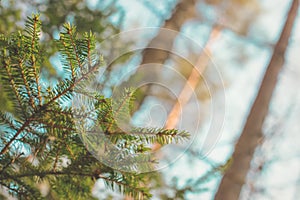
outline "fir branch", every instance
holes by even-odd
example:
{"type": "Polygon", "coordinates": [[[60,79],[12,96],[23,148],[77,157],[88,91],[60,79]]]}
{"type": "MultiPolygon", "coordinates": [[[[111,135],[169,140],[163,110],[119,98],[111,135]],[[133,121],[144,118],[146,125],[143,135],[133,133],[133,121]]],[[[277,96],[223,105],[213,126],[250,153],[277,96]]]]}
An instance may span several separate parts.
{"type": "Polygon", "coordinates": [[[59,143],[56,151],[56,155],[54,161],[54,162],[52,170],[55,171],[56,171],[56,169],[59,158],[60,155],[59,154],[61,149],[61,145],[60,147],[59,143]]]}
{"type": "Polygon", "coordinates": [[[52,170],[55,171],[56,171],[56,166],[57,168],[58,161],[61,155],[60,154],[60,153],[62,149],[62,144],[63,142],[61,141],[65,141],[67,134],[63,134],[63,136],[60,141],[57,141],[57,147],[55,155],[54,162],[52,170]]]}
{"type": "Polygon", "coordinates": [[[24,71],[23,64],[23,60],[19,59],[18,64],[20,70],[19,70],[25,86],[29,100],[32,108],[33,108],[34,110],[35,106],[32,94],[31,95],[31,90],[28,83],[27,79],[24,73],[25,69],[24,71]]]}
{"type": "Polygon", "coordinates": [[[24,183],[26,182],[21,180],[13,176],[10,176],[10,179],[14,181],[14,182],[18,184],[17,189],[17,191],[15,195],[21,199],[23,199],[23,197],[29,197],[35,199],[41,199],[41,195],[37,188],[28,184],[24,183]]]}
{"type": "Polygon", "coordinates": [[[20,128],[14,135],[5,145],[0,152],[0,155],[5,154],[8,150],[10,146],[17,138],[22,132],[29,124],[31,120],[30,118],[26,120],[20,128]]]}
{"type": "Polygon", "coordinates": [[[161,144],[169,144],[173,142],[179,143],[178,142],[180,141],[187,140],[190,136],[188,132],[184,131],[179,131],[175,129],[169,129],[167,130],[159,128],[135,128],[128,134],[127,134],[123,132],[114,132],[110,134],[111,140],[116,141],[120,140],[121,139],[125,140],[141,142],[145,144],[153,144],[157,142],[161,144]]]}
{"type": "Polygon", "coordinates": [[[78,63],[78,65],[82,71],[82,64],[79,58],[80,56],[78,54],[77,45],[75,43],[74,39],[74,35],[73,35],[76,30],[75,27],[70,24],[66,24],[64,27],[66,28],[68,35],[69,33],[70,38],[71,46],[72,44],[74,54],[78,63]]]}
{"type": "Polygon", "coordinates": [[[88,48],[87,55],[88,65],[88,69],[90,69],[92,65],[91,54],[91,50],[92,46],[91,41],[91,37],[92,33],[90,31],[89,35],[88,33],[86,37],[87,39],[87,50],[88,48]]]}
{"type": "Polygon", "coordinates": [[[82,75],[82,76],[74,81],[70,86],[65,89],[60,93],[51,99],[45,104],[41,107],[45,108],[47,107],[56,100],[63,96],[64,95],[68,92],[69,92],[79,83],[87,78],[88,78],[88,76],[95,72],[97,70],[99,63],[96,64],[90,69],[89,70],[87,73],[83,74],[82,75]]]}
{"type": "Polygon", "coordinates": [[[73,159],[75,159],[75,156],[70,147],[66,142],[67,141],[62,141],[65,146],[73,159]]]}
{"type": "Polygon", "coordinates": [[[23,153],[21,153],[19,154],[10,160],[10,162],[9,162],[4,166],[1,168],[0,174],[1,174],[12,164],[19,158],[21,158],[19,157],[25,154],[23,153]]]}
{"type": "Polygon", "coordinates": [[[117,180],[119,179],[113,181],[111,180],[107,181],[106,179],[106,186],[110,188],[112,191],[116,190],[120,193],[122,194],[126,194],[128,197],[132,197],[132,198],[141,200],[144,199],[148,199],[152,196],[145,188],[136,186],[134,185],[130,185],[129,182],[120,180],[117,180]],[[111,184],[108,183],[110,182],[111,184]]]}
{"type": "MultiPolygon", "coordinates": [[[[18,117],[10,119],[5,115],[0,115],[6,135],[1,142],[2,148],[0,152],[2,169],[0,176],[1,185],[15,184],[18,189],[14,192],[26,198],[35,198],[35,183],[45,178],[52,185],[66,184],[70,181],[75,184],[83,178],[90,181],[95,178],[104,180],[110,188],[137,199],[150,198],[149,190],[143,184],[142,177],[110,169],[105,172],[101,172],[103,166],[88,151],[82,142],[80,136],[76,131],[72,109],[64,109],[61,103],[69,103],[75,91],[75,86],[81,88],[81,82],[92,80],[102,60],[93,52],[95,47],[94,36],[91,32],[84,35],[84,39],[77,39],[74,26],[65,25],[65,29],[61,34],[59,50],[65,59],[64,67],[71,72],[67,78],[62,81],[56,86],[47,90],[48,94],[42,94],[39,79],[39,66],[42,58],[39,54],[39,43],[40,23],[38,15],[33,15],[33,19],[29,18],[25,29],[26,35],[13,36],[6,41],[0,41],[5,47],[1,55],[1,60],[5,67],[1,71],[7,70],[0,79],[7,81],[7,85],[12,88],[11,94],[16,100],[24,117],[19,121],[18,117]],[[10,147],[15,144],[30,154],[27,158],[21,157],[12,157],[15,149],[10,147]],[[59,164],[63,157],[69,162],[64,165],[59,164]],[[94,171],[95,167],[100,167],[100,172],[94,171]],[[37,162],[33,163],[34,158],[37,162]]],[[[96,121],[109,135],[110,139],[116,143],[117,147],[114,155],[119,156],[115,159],[125,160],[127,155],[132,156],[127,160],[130,167],[135,169],[151,167],[153,160],[146,152],[150,151],[146,144],[157,142],[167,144],[183,140],[188,137],[186,132],[149,128],[135,128],[128,134],[121,131],[118,125],[130,112],[134,95],[131,90],[125,90],[125,94],[117,102],[109,98],[100,97],[95,94],[88,94],[97,99],[91,103],[97,115],[96,121]]],[[[85,192],[89,190],[90,182],[86,181],[83,185],[76,186],[85,192]]],[[[61,188],[54,191],[63,196],[61,188]]]]}
{"type": "Polygon", "coordinates": [[[0,182],[0,185],[6,188],[10,191],[15,192],[13,193],[18,194],[19,192],[19,190],[11,186],[11,184],[2,182],[0,182]]]}
{"type": "Polygon", "coordinates": [[[36,147],[33,157],[36,158],[39,152],[43,152],[43,150],[44,150],[46,146],[48,141],[48,137],[46,138],[45,139],[41,141],[40,145],[39,145],[37,149],[36,147]]]}
{"type": "Polygon", "coordinates": [[[20,108],[24,117],[26,118],[27,115],[25,110],[26,110],[25,106],[22,103],[21,95],[20,94],[15,83],[10,70],[7,62],[4,61],[4,66],[6,70],[10,84],[13,91],[18,102],[20,108]]]}
{"type": "MultiPolygon", "coordinates": [[[[3,176],[0,176],[0,180],[4,180],[20,178],[31,177],[39,176],[39,177],[43,178],[46,176],[74,176],[89,177],[93,177],[94,175],[95,174],[88,173],[84,173],[77,171],[76,172],[72,171],[35,171],[33,172],[28,172],[20,174],[15,174],[12,176],[8,174],[4,174],[3,176]]],[[[104,179],[110,180],[108,178],[104,177],[104,179]]]]}
{"type": "Polygon", "coordinates": [[[111,131],[112,126],[116,123],[115,121],[117,117],[115,116],[120,115],[122,109],[124,109],[124,104],[126,107],[126,103],[129,103],[133,96],[133,91],[129,90],[127,91],[126,91],[124,96],[121,101],[122,102],[114,102],[114,101],[112,102],[116,105],[113,106],[117,106],[116,110],[112,109],[112,114],[114,118],[115,119],[111,121],[107,126],[106,133],[110,133],[111,131]]]}
{"type": "Polygon", "coordinates": [[[72,132],[76,131],[76,129],[69,127],[65,127],[67,126],[55,124],[50,122],[40,121],[42,123],[46,125],[44,128],[49,128],[61,130],[72,132]]]}
{"type": "MultiPolygon", "coordinates": [[[[90,173],[86,173],[78,171],[55,171],[51,170],[53,171],[40,171],[28,172],[20,174],[16,174],[12,176],[8,174],[4,174],[3,176],[0,176],[0,180],[7,180],[11,179],[14,180],[18,180],[19,178],[32,177],[39,176],[37,177],[43,178],[47,176],[77,176],[85,178],[85,177],[94,178],[94,177],[99,178],[105,180],[107,186],[109,186],[112,190],[116,189],[116,185],[119,191],[119,192],[124,193],[123,192],[129,196],[136,197],[140,197],[139,199],[149,198],[150,194],[146,192],[145,188],[139,187],[138,188],[137,183],[130,185],[131,180],[123,179],[125,177],[114,176],[110,177],[99,174],[90,173]],[[107,184],[110,183],[112,184],[107,184]]],[[[135,180],[138,181],[139,179],[135,180]]]]}
{"type": "Polygon", "coordinates": [[[33,32],[34,33],[30,34],[31,38],[31,47],[30,51],[31,57],[32,66],[34,71],[33,71],[35,79],[35,81],[37,85],[37,95],[40,107],[42,104],[41,87],[39,83],[39,71],[38,69],[35,55],[36,51],[34,51],[35,47],[35,45],[37,45],[39,39],[38,37],[40,33],[40,25],[41,23],[39,19],[39,15],[33,15],[32,19],[30,18],[28,18],[27,24],[29,24],[33,19],[33,32]]]}
{"type": "MultiPolygon", "coordinates": [[[[49,117],[45,116],[41,116],[43,117],[36,117],[34,118],[34,122],[38,123],[42,128],[46,128],[57,129],[66,131],[73,132],[77,129],[73,128],[73,122],[72,124],[71,120],[67,120],[66,123],[62,124],[59,123],[59,122],[49,119],[49,117]],[[70,124],[67,123],[71,122],[70,124]]],[[[62,113],[64,112],[45,110],[45,113],[53,112],[51,114],[55,115],[50,117],[52,118],[56,118],[56,116],[61,117],[63,116],[65,118],[71,118],[70,114],[62,113]]]]}
{"type": "MultiPolygon", "coordinates": [[[[67,58],[69,61],[69,66],[71,70],[71,76],[73,81],[75,78],[76,73],[75,72],[75,67],[73,63],[72,64],[72,59],[71,54],[67,51],[66,52],[67,58]]],[[[64,37],[62,34],[60,37],[60,41],[61,41],[63,46],[66,50],[68,49],[67,43],[65,42],[64,37]]]]}
{"type": "Polygon", "coordinates": [[[2,123],[8,125],[11,129],[15,130],[19,130],[18,129],[14,124],[14,122],[17,122],[14,120],[10,117],[9,117],[7,113],[5,114],[0,111],[0,118],[3,120],[1,121],[0,122],[1,125],[2,123]]]}

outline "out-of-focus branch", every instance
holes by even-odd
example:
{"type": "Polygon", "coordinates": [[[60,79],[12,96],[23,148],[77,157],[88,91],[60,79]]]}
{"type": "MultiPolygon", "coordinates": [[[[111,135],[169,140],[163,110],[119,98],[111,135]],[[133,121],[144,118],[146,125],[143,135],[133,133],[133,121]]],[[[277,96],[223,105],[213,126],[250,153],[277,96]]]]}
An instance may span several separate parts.
{"type": "Polygon", "coordinates": [[[195,67],[194,65],[192,71],[179,95],[179,96],[176,102],[168,116],[165,126],[165,128],[170,129],[171,129],[175,128],[178,122],[179,118],[181,114],[180,112],[181,110],[180,108],[184,107],[188,102],[196,87],[200,80],[200,78],[202,74],[205,70],[209,62],[211,51],[212,44],[214,43],[219,36],[221,31],[219,27],[215,26],[211,32],[210,36],[206,44],[197,61],[195,67]]]}
{"type": "MultiPolygon", "coordinates": [[[[199,56],[195,66],[194,65],[192,71],[178,97],[172,109],[167,118],[165,126],[166,129],[171,129],[175,128],[181,115],[181,111],[183,107],[187,104],[191,96],[196,88],[202,74],[205,70],[209,62],[211,51],[212,46],[218,38],[221,32],[221,28],[218,26],[214,26],[204,47],[202,51],[199,56]]],[[[161,146],[161,145],[157,143],[153,145],[152,150],[154,151],[158,150],[161,146]]]]}

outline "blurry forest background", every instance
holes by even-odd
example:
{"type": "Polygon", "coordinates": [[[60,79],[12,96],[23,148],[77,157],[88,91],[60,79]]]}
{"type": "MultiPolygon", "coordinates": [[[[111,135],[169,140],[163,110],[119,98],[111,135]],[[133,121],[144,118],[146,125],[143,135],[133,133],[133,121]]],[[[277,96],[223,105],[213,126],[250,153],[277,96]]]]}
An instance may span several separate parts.
{"type": "MultiPolygon", "coordinates": [[[[163,64],[172,67],[184,77],[186,81],[180,81],[167,73],[157,71],[151,76],[156,76],[158,82],[163,82],[179,96],[188,81],[194,96],[186,100],[178,99],[166,89],[156,85],[148,85],[139,89],[134,107],[133,121],[136,125],[182,129],[190,132],[193,140],[190,146],[170,146],[164,151],[167,156],[161,161],[163,168],[159,170],[159,178],[151,186],[152,199],[213,199],[223,176],[233,161],[230,159],[243,128],[276,44],[283,28],[292,1],[274,0],[197,0],[165,0],[161,1],[139,0],[68,0],[64,1],[52,0],[42,1],[36,0],[26,1],[0,0],[0,34],[8,34],[24,27],[26,17],[38,11],[43,25],[41,40],[43,45],[47,46],[47,42],[58,38],[63,22],[70,22],[77,26],[78,32],[93,31],[100,46],[100,52],[108,60],[119,54],[117,46],[122,45],[130,50],[134,45],[131,40],[121,37],[116,40],[107,39],[113,35],[134,29],[150,27],[160,27],[177,31],[189,40],[181,40],[179,34],[164,39],[158,29],[147,29],[147,35],[142,37],[145,47],[161,37],[169,48],[182,53],[196,64],[201,75],[194,71],[192,65],[180,57],[161,51],[148,50],[138,51],[120,57],[107,66],[103,91],[106,96],[110,96],[113,88],[118,82],[118,77],[128,70],[139,65],[151,63],[163,64]],[[175,160],[173,154],[180,155],[175,160]],[[181,107],[175,107],[179,103],[181,107]]],[[[239,199],[298,199],[300,195],[300,150],[299,143],[300,95],[299,91],[300,79],[299,55],[300,49],[300,21],[298,12],[285,56],[285,60],[262,130],[264,137],[257,145],[251,165],[241,191],[239,199]]],[[[64,76],[61,65],[57,58],[56,49],[49,45],[46,53],[50,59],[45,60],[41,69],[42,77],[51,80],[43,84],[56,85],[64,76]]],[[[99,199],[130,199],[107,189],[100,178],[92,189],[92,194],[99,199]]],[[[0,111],[15,112],[0,87],[0,111]]],[[[143,73],[138,78],[142,79],[148,76],[143,73]]],[[[3,188],[3,198],[8,195],[3,188]]]]}

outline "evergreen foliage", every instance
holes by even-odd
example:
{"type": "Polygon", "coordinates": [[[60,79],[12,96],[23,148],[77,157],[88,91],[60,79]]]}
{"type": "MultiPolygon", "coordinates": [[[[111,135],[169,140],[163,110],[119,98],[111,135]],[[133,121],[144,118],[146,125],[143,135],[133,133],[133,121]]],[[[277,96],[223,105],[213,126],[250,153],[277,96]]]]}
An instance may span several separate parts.
{"type": "MultiPolygon", "coordinates": [[[[84,113],[75,113],[69,106],[74,96],[83,91],[76,90],[85,82],[92,79],[102,65],[102,58],[95,53],[95,37],[92,31],[81,35],[76,32],[76,27],[70,24],[64,24],[57,44],[66,76],[57,85],[50,87],[43,83],[48,80],[41,78],[40,70],[46,57],[40,44],[41,30],[41,22],[38,15],[34,15],[27,20],[25,30],[6,36],[1,34],[0,39],[1,50],[0,55],[0,85],[1,97],[5,98],[9,105],[0,108],[0,185],[12,195],[20,199],[93,199],[91,189],[96,179],[102,179],[108,188],[137,199],[149,199],[151,195],[147,186],[149,179],[146,174],[130,173],[116,170],[103,164],[96,159],[94,154],[90,153],[82,142],[85,138],[83,132],[81,137],[75,124],[74,115],[80,115],[84,113]],[[50,191],[43,196],[39,188],[41,184],[49,185],[50,191]]],[[[123,119],[131,105],[134,97],[134,91],[129,89],[124,91],[124,95],[119,102],[95,93],[91,94],[93,101],[92,107],[97,117],[92,120],[100,127],[103,133],[116,148],[114,162],[121,160],[128,154],[132,155],[135,159],[128,163],[128,167],[138,172],[144,169],[136,169],[135,162],[145,163],[140,167],[151,168],[156,161],[149,157],[151,150],[149,146],[154,143],[167,144],[180,141],[188,138],[188,133],[175,130],[168,130],[153,128],[133,128],[128,135],[118,127],[118,122],[123,119]]],[[[99,145],[102,141],[93,140],[90,146],[99,145]]],[[[93,132],[93,127],[90,127],[87,131],[93,132]]]]}

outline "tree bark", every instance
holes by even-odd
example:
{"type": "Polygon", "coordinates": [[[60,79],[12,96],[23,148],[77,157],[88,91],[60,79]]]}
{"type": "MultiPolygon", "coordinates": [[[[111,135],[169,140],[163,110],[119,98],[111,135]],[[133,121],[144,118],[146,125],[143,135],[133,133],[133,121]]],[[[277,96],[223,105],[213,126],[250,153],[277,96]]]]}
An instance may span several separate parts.
{"type": "MultiPolygon", "coordinates": [[[[170,52],[163,49],[171,50],[173,46],[174,41],[179,32],[180,32],[181,28],[187,21],[196,17],[196,10],[195,6],[196,4],[196,0],[180,0],[174,9],[172,16],[169,19],[165,20],[164,24],[160,30],[154,38],[150,41],[148,45],[143,51],[142,60],[140,64],[141,65],[153,63],[154,64],[164,64],[167,59],[168,59],[170,52]],[[167,35],[165,29],[169,29],[173,31],[174,34],[167,35]]],[[[137,111],[140,107],[151,89],[151,85],[146,85],[142,90],[142,94],[138,97],[139,103],[134,110],[137,111]]],[[[157,71],[156,74],[160,74],[157,71]]]]}
{"type": "Polygon", "coordinates": [[[293,0],[292,4],[280,37],[274,49],[273,54],[266,71],[259,90],[256,98],[249,114],[241,135],[236,144],[232,159],[232,164],[225,173],[215,196],[215,200],[233,200],[238,199],[243,185],[246,181],[246,177],[256,148],[260,143],[261,139],[263,138],[262,127],[265,118],[268,112],[269,105],[277,82],[278,76],[283,66],[285,54],[292,29],[297,13],[299,6],[299,0],[293,0]]]}
{"type": "MultiPolygon", "coordinates": [[[[159,31],[159,32],[150,42],[148,46],[143,52],[143,56],[142,60],[141,65],[149,63],[162,64],[165,62],[168,57],[170,53],[170,52],[158,49],[154,49],[150,47],[157,46],[161,47],[161,49],[172,49],[173,44],[176,36],[176,34],[168,35],[166,35],[163,31],[159,31]]],[[[168,20],[166,20],[162,28],[169,29],[174,31],[179,32],[182,26],[186,21],[195,17],[196,7],[195,9],[196,0],[181,0],[176,6],[172,15],[168,20]]]]}
{"type": "MultiPolygon", "coordinates": [[[[164,64],[169,56],[170,52],[161,49],[172,49],[174,41],[176,37],[176,34],[172,34],[167,37],[164,31],[159,31],[157,35],[149,42],[148,47],[144,49],[142,57],[141,65],[152,63],[157,64],[164,64]],[[150,48],[154,46],[158,47],[160,48],[150,48]]],[[[165,20],[164,24],[162,28],[169,29],[174,31],[179,32],[184,23],[190,19],[194,18],[196,16],[195,11],[196,0],[181,0],[175,7],[172,15],[169,19],[165,20]]],[[[136,106],[135,110],[139,110],[139,109],[146,97],[151,88],[151,85],[147,85],[143,90],[143,94],[141,94],[140,101],[138,105],[136,106]]],[[[131,200],[132,198],[128,196],[124,198],[127,200],[131,200]]],[[[144,75],[147,76],[147,74],[144,75]]]]}

